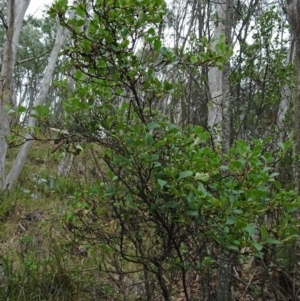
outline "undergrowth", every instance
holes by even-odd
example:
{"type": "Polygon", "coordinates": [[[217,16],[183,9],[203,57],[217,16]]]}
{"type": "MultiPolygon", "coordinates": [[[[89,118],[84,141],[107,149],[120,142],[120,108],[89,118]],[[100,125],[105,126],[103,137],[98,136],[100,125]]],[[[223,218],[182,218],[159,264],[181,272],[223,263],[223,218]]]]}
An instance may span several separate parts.
{"type": "MultiPolygon", "coordinates": [[[[20,179],[18,186],[12,192],[6,191],[0,195],[0,300],[27,301],[56,301],[137,300],[161,300],[161,296],[155,291],[156,285],[154,280],[141,263],[128,262],[115,250],[103,241],[101,237],[78,238],[68,222],[70,211],[79,217],[88,214],[80,205],[80,200],[85,197],[86,183],[97,182],[97,175],[91,171],[93,164],[88,161],[89,155],[76,157],[75,166],[68,177],[57,177],[57,171],[60,154],[49,155],[49,145],[35,143],[20,179]],[[74,211],[74,202],[78,202],[78,209],[74,211]],[[77,168],[84,161],[85,169],[77,168]],[[153,295],[147,297],[147,288],[153,295]],[[149,288],[144,287],[147,281],[149,288]]],[[[233,268],[233,277],[232,288],[238,300],[250,300],[256,296],[260,296],[260,300],[273,300],[267,293],[276,291],[281,300],[290,300],[285,296],[294,295],[299,281],[297,271],[293,268],[299,257],[293,244],[267,250],[264,260],[258,258],[256,268],[246,275],[237,263],[233,268]],[[262,293],[262,281],[269,283],[262,293]],[[271,268],[265,266],[267,260],[272,261],[271,268]]],[[[213,301],[217,266],[213,264],[208,266],[206,275],[190,275],[190,290],[197,290],[197,300],[206,300],[201,297],[207,284],[213,301]]],[[[169,287],[174,286],[172,300],[185,300],[181,288],[176,286],[176,268],[171,275],[167,275],[165,281],[169,287]]],[[[104,220],[99,223],[107,233],[113,234],[118,227],[113,220],[104,220]]],[[[97,209],[99,214],[107,215],[104,202],[97,209]]]]}

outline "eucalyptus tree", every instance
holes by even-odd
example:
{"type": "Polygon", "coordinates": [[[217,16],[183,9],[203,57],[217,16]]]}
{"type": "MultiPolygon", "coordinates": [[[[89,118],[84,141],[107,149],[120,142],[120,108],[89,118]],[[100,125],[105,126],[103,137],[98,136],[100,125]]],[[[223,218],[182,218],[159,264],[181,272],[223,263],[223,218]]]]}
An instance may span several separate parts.
{"type": "MultiPolygon", "coordinates": [[[[51,52],[46,70],[37,96],[33,105],[35,108],[32,113],[28,120],[27,125],[27,129],[29,130],[25,135],[25,139],[24,143],[21,147],[16,158],[12,167],[6,179],[6,186],[10,189],[14,186],[22,170],[29,150],[33,139],[32,133],[34,132],[34,128],[37,120],[35,115],[39,115],[37,108],[42,106],[46,101],[55,67],[58,57],[60,51],[66,39],[68,33],[67,29],[59,25],[57,31],[55,42],[51,52]]],[[[69,17],[71,21],[75,14],[74,10],[69,17]]]]}
{"type": "MultiPolygon", "coordinates": [[[[292,77],[290,80],[290,84],[286,83],[286,84],[283,88],[282,94],[277,116],[277,125],[278,131],[284,131],[286,127],[285,119],[286,119],[288,112],[292,105],[293,90],[291,86],[293,82],[292,77]]],[[[293,64],[295,57],[295,41],[293,37],[291,37],[289,48],[287,49],[286,64],[287,66],[293,64]]],[[[283,139],[286,136],[282,135],[283,139]]]]}
{"type": "Polygon", "coordinates": [[[55,20],[43,15],[40,19],[33,16],[26,16],[20,38],[14,76],[14,86],[17,96],[17,105],[26,108],[26,110],[23,114],[21,122],[23,126],[26,125],[32,109],[35,98],[39,90],[41,81],[42,81],[53,43],[55,39],[56,24],[55,20]]]}
{"type": "MultiPolygon", "coordinates": [[[[30,147],[35,129],[36,117],[42,114],[43,109],[42,105],[46,102],[59,53],[66,38],[67,33],[67,29],[58,26],[54,45],[51,52],[45,73],[42,77],[38,78],[41,73],[42,64],[35,66],[37,74],[33,77],[29,67],[22,65],[37,59],[36,55],[36,51],[40,51],[46,43],[51,43],[48,38],[53,34],[49,30],[46,35],[37,28],[41,25],[41,21],[31,18],[23,28],[22,25],[24,17],[29,1],[16,1],[12,0],[8,2],[8,23],[3,25],[7,26],[6,35],[6,42],[3,57],[1,75],[6,80],[1,81],[3,94],[1,99],[0,108],[1,119],[0,130],[0,167],[1,177],[0,185],[1,189],[6,188],[11,189],[14,185],[18,178],[25,162],[28,151],[30,147]],[[28,95],[28,88],[31,88],[31,97],[25,101],[29,101],[28,115],[28,120],[26,123],[26,133],[24,142],[12,167],[5,181],[5,162],[7,147],[7,139],[9,132],[9,117],[10,109],[14,109],[14,104],[12,104],[12,93],[13,89],[12,82],[16,60],[17,46],[19,42],[20,33],[22,29],[29,31],[39,37],[35,42],[38,46],[30,49],[25,46],[25,50],[21,47],[21,54],[25,52],[28,58],[23,58],[19,63],[17,73],[19,76],[22,71],[29,77],[21,79],[16,76],[17,85],[21,103],[28,95]],[[29,82],[31,78],[37,80],[29,82]],[[43,81],[40,85],[37,81],[43,81]],[[33,96],[34,92],[38,93],[33,96]]],[[[43,24],[44,28],[49,27],[47,20],[43,24]]],[[[22,47],[27,37],[23,34],[22,47]]],[[[74,12],[70,12],[70,19],[74,17],[74,12]]],[[[48,49],[39,54],[45,54],[48,49]]],[[[5,23],[5,17],[1,18],[5,23]]],[[[63,11],[63,15],[68,12],[63,11]]]]}
{"type": "Polygon", "coordinates": [[[1,72],[1,77],[0,90],[2,91],[0,99],[0,189],[5,188],[5,167],[7,147],[6,137],[9,133],[9,119],[7,113],[7,105],[15,105],[12,103],[13,79],[14,69],[18,44],[24,16],[30,2],[29,0],[20,1],[14,0],[7,1],[7,15],[6,19],[1,11],[3,25],[6,29],[5,36],[5,44],[3,52],[1,72]]]}
{"type": "Polygon", "coordinates": [[[300,187],[300,162],[299,158],[300,150],[300,26],[299,22],[300,14],[300,0],[287,0],[287,5],[288,17],[295,42],[295,55],[297,72],[296,89],[295,105],[294,126],[294,171],[295,183],[299,193],[300,187]]]}

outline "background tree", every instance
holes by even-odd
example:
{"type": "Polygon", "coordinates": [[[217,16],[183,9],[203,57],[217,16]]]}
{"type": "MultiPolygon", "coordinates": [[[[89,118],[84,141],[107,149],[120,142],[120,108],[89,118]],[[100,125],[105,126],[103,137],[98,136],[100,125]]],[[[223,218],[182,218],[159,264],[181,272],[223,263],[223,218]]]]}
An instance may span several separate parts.
{"type": "Polygon", "coordinates": [[[300,2],[295,0],[288,0],[287,3],[287,8],[289,20],[295,42],[295,51],[297,74],[296,89],[295,106],[295,110],[294,125],[295,123],[294,138],[295,145],[294,148],[294,174],[296,187],[299,192],[300,186],[300,163],[299,159],[300,149],[300,125],[299,121],[300,113],[300,72],[299,74],[300,66],[300,42],[299,38],[300,28],[299,22],[300,10],[300,2]]]}
{"type": "Polygon", "coordinates": [[[9,134],[9,122],[7,114],[7,105],[14,105],[12,99],[14,66],[16,57],[17,47],[23,20],[25,13],[30,1],[18,1],[12,0],[7,3],[7,18],[5,19],[3,12],[1,12],[2,16],[2,22],[6,30],[6,39],[3,54],[1,72],[1,91],[2,91],[0,99],[0,174],[0,189],[5,188],[5,163],[7,148],[7,144],[5,136],[9,134]]]}
{"type": "MultiPolygon", "coordinates": [[[[45,103],[48,93],[54,70],[58,57],[60,51],[66,39],[67,30],[59,25],[57,32],[55,43],[52,50],[40,90],[35,102],[34,103],[34,107],[36,108],[32,113],[28,120],[27,124],[27,128],[32,132],[34,132],[34,128],[36,123],[36,119],[33,114],[39,115],[37,108],[45,103]]],[[[20,149],[17,157],[14,164],[9,173],[6,179],[6,185],[11,189],[17,180],[21,172],[27,156],[33,137],[30,132],[25,135],[25,142],[20,149]]],[[[74,16],[71,12],[70,19],[74,16]]]]}
{"type": "MultiPolygon", "coordinates": [[[[26,89],[20,99],[30,96],[28,100],[28,111],[24,118],[28,132],[26,133],[24,143],[21,148],[14,164],[8,175],[4,186],[5,168],[4,170],[5,163],[7,144],[5,137],[9,134],[8,112],[7,104],[11,104],[11,107],[15,107],[12,103],[12,93],[13,89],[12,80],[16,57],[16,46],[9,46],[10,41],[14,45],[18,44],[22,23],[20,20],[23,20],[25,12],[30,1],[23,2],[22,5],[16,5],[12,0],[9,7],[10,14],[9,18],[10,22],[6,31],[11,35],[7,37],[6,47],[4,51],[2,76],[7,79],[3,82],[10,86],[3,88],[3,99],[1,112],[3,123],[1,126],[3,132],[1,140],[1,166],[0,170],[2,175],[1,188],[7,187],[11,189],[17,180],[24,165],[33,136],[32,135],[35,129],[36,120],[34,115],[43,114],[41,110],[40,113],[37,109],[46,102],[55,67],[59,53],[66,37],[67,30],[60,27],[57,32],[55,44],[52,50],[46,70],[46,72],[43,76],[43,81],[38,91],[38,85],[34,78],[41,74],[41,69],[34,71],[38,71],[33,77],[29,67],[25,68],[27,77],[22,79],[22,83],[18,81],[19,93],[22,89],[26,89]],[[38,92],[38,96],[34,103],[35,110],[32,112],[33,100],[36,96],[34,92],[38,92]],[[32,85],[30,90],[31,94],[27,93],[28,86],[32,85]],[[18,18],[14,22],[15,14],[18,18]],[[26,81],[27,79],[27,84],[23,85],[26,81]],[[34,89],[31,88],[34,84],[34,89]]],[[[36,28],[35,33],[29,25],[37,26],[40,21],[29,18],[25,28],[31,31],[32,34],[36,33],[41,35],[41,31],[36,28]]],[[[27,56],[31,54],[31,57],[27,58],[27,62],[38,59],[37,57],[33,57],[35,51],[41,51],[39,47],[35,47],[32,53],[26,49],[27,56]]],[[[50,26],[45,21],[43,24],[44,29],[50,26]]],[[[48,38],[46,36],[40,37],[40,39],[48,38]]],[[[20,68],[16,74],[20,75],[20,68]]],[[[44,43],[40,40],[39,46],[44,43]]],[[[72,20],[73,13],[69,16],[72,20]]],[[[22,39],[27,39],[24,35],[22,39]]]]}

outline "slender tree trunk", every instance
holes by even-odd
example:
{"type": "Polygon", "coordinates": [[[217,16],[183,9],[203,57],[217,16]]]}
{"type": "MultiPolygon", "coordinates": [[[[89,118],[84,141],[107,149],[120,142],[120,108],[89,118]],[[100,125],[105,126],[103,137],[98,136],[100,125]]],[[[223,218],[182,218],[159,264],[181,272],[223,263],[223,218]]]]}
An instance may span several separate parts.
{"type": "MultiPolygon", "coordinates": [[[[67,29],[59,25],[56,37],[55,43],[50,56],[49,61],[39,93],[33,106],[43,105],[45,103],[54,71],[55,66],[58,58],[58,55],[63,45],[67,35],[67,29]]],[[[12,189],[20,174],[22,170],[29,150],[32,142],[33,136],[29,133],[25,134],[25,139],[24,143],[20,149],[12,168],[9,173],[6,179],[6,186],[10,189],[12,189]]],[[[33,127],[34,127],[36,123],[36,119],[30,115],[27,125],[29,131],[33,131],[33,127]]],[[[71,18],[75,15],[72,13],[70,17],[71,18]]]]}
{"type": "Polygon", "coordinates": [[[6,41],[4,49],[0,79],[0,190],[5,188],[5,168],[7,147],[6,136],[10,133],[9,124],[9,119],[7,113],[7,106],[14,106],[13,91],[13,77],[17,48],[24,17],[29,4],[31,0],[10,0],[8,4],[8,10],[7,14],[8,24],[3,24],[4,27],[7,26],[6,31],[6,41]]]}
{"type": "Polygon", "coordinates": [[[296,187],[296,188],[299,194],[300,190],[300,157],[299,159],[300,153],[300,45],[299,36],[296,41],[296,55],[297,77],[297,86],[296,84],[297,89],[295,103],[294,131],[294,175],[296,187]]]}
{"type": "MultiPolygon", "coordinates": [[[[217,126],[219,125],[222,120],[222,71],[217,68],[219,67],[210,67],[208,73],[208,79],[209,93],[210,97],[208,105],[208,126],[213,130],[218,130],[217,126]]],[[[217,19],[215,28],[214,35],[215,42],[213,42],[212,47],[214,48],[219,41],[220,37],[225,34],[225,22],[226,18],[227,4],[226,0],[218,2],[217,7],[217,19]]],[[[220,133],[217,133],[216,138],[220,141],[220,133]]]]}
{"type": "MultiPolygon", "coordinates": [[[[231,122],[230,99],[230,76],[231,72],[230,67],[230,62],[229,59],[224,66],[223,70],[221,74],[221,100],[220,107],[216,107],[216,111],[218,115],[221,110],[221,118],[220,122],[222,127],[221,131],[222,151],[224,154],[228,153],[230,147],[231,129],[231,122]]],[[[226,301],[230,300],[230,290],[231,268],[231,259],[232,257],[229,251],[224,251],[220,256],[218,276],[217,297],[217,301],[226,301]]],[[[222,11],[223,15],[223,28],[226,39],[226,43],[231,46],[232,42],[231,38],[232,24],[232,15],[233,0],[225,0],[220,6],[225,11],[222,11]]]]}
{"type": "Polygon", "coordinates": [[[30,3],[30,0],[18,0],[16,3],[16,10],[17,12],[14,24],[16,24],[14,26],[13,45],[13,65],[15,65],[17,49],[17,47],[19,40],[23,22],[25,15],[26,12],[30,3]]]}
{"type": "MultiPolygon", "coordinates": [[[[230,86],[230,76],[231,72],[230,67],[230,61],[228,60],[223,69],[222,74],[222,92],[221,101],[222,99],[221,106],[222,118],[221,122],[222,128],[221,132],[222,136],[222,149],[223,153],[227,153],[230,147],[231,133],[231,112],[230,107],[231,103],[230,86]]],[[[226,26],[226,43],[231,46],[231,27],[229,19],[226,23],[228,23],[226,26]]],[[[230,3],[233,0],[227,0],[228,4],[227,15],[230,16],[230,3]]]]}
{"type": "MultiPolygon", "coordinates": [[[[282,94],[282,99],[280,103],[278,112],[277,117],[277,127],[279,131],[284,128],[284,121],[287,112],[290,107],[291,100],[292,98],[292,93],[291,89],[287,86],[285,86],[283,91],[282,94]]],[[[296,40],[292,39],[288,50],[286,62],[286,65],[290,64],[294,59],[295,55],[295,41],[296,40]]]]}
{"type": "Polygon", "coordinates": [[[297,71],[296,93],[295,104],[294,129],[294,171],[295,185],[299,194],[300,190],[300,162],[299,158],[300,152],[300,0],[287,0],[287,7],[288,17],[291,27],[292,32],[294,36],[295,46],[295,55],[297,71]]]}
{"type": "Polygon", "coordinates": [[[3,24],[3,26],[6,26],[6,44],[4,48],[3,58],[1,71],[0,82],[0,189],[3,189],[5,185],[4,181],[5,177],[5,167],[7,147],[6,137],[5,136],[9,134],[9,123],[6,106],[12,103],[12,87],[13,65],[13,45],[14,23],[16,13],[15,8],[15,0],[11,0],[9,3],[8,11],[7,15],[9,20],[8,24],[3,24]]]}

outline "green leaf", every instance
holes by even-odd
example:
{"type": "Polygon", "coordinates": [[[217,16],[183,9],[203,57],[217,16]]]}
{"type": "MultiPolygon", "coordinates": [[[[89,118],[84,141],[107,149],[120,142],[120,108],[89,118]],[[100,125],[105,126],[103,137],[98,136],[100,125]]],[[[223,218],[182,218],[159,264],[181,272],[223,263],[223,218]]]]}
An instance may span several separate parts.
{"type": "Polygon", "coordinates": [[[262,225],[260,226],[261,240],[263,241],[267,240],[265,239],[268,238],[269,235],[267,230],[264,225],[262,225]]]}
{"type": "Polygon", "coordinates": [[[116,94],[119,95],[121,95],[123,93],[123,89],[119,88],[116,90],[116,94]]]}
{"type": "Polygon", "coordinates": [[[203,130],[203,128],[197,125],[193,128],[194,133],[203,141],[205,141],[210,138],[210,136],[209,132],[203,130]]]}
{"type": "Polygon", "coordinates": [[[243,167],[243,163],[239,160],[238,161],[234,161],[230,162],[228,167],[229,167],[230,170],[238,169],[239,170],[243,167]]]}
{"type": "Polygon", "coordinates": [[[239,209],[233,209],[233,211],[232,212],[236,214],[238,214],[238,215],[243,213],[243,211],[239,209]]]}
{"type": "Polygon", "coordinates": [[[248,233],[249,237],[255,233],[255,228],[253,224],[249,224],[249,222],[245,228],[244,226],[244,230],[248,233]]]}
{"type": "Polygon", "coordinates": [[[249,148],[246,142],[242,140],[238,140],[236,143],[236,148],[240,155],[243,156],[246,154],[249,148]]]}
{"type": "Polygon", "coordinates": [[[147,32],[149,33],[147,34],[154,35],[155,35],[155,29],[153,28],[149,28],[147,32]]]}
{"type": "Polygon", "coordinates": [[[226,225],[231,225],[235,224],[235,217],[230,216],[228,217],[227,217],[226,221],[226,225]]]}
{"type": "Polygon", "coordinates": [[[79,70],[76,70],[74,75],[74,79],[80,81],[85,79],[85,75],[79,70]]]}
{"type": "Polygon", "coordinates": [[[270,244],[282,244],[282,242],[276,239],[269,237],[265,239],[265,241],[270,244]]]}
{"type": "Polygon", "coordinates": [[[284,152],[285,149],[285,147],[284,143],[280,142],[279,141],[278,145],[284,152]]]}
{"type": "Polygon", "coordinates": [[[290,148],[293,144],[293,141],[289,140],[285,142],[284,143],[284,149],[286,150],[290,148]]]}
{"type": "Polygon", "coordinates": [[[177,129],[177,126],[173,124],[169,123],[167,126],[168,131],[173,131],[171,130],[177,129]]]}
{"type": "Polygon", "coordinates": [[[162,187],[166,185],[167,183],[167,182],[161,179],[158,179],[157,181],[160,186],[162,187]]]}
{"type": "Polygon", "coordinates": [[[203,133],[203,128],[197,125],[193,127],[195,128],[193,129],[194,133],[198,135],[203,133]]]}
{"type": "Polygon", "coordinates": [[[169,82],[165,80],[164,83],[164,90],[168,92],[168,91],[172,91],[174,89],[174,85],[169,82]]]}
{"type": "Polygon", "coordinates": [[[212,265],[213,262],[211,258],[209,257],[205,257],[203,261],[202,260],[202,265],[207,267],[212,265]]]}
{"type": "Polygon", "coordinates": [[[106,66],[106,62],[104,60],[100,60],[97,64],[97,66],[101,68],[105,68],[106,66]]]}
{"type": "Polygon", "coordinates": [[[202,135],[198,137],[202,137],[200,138],[204,141],[208,140],[211,136],[209,132],[205,131],[201,134],[202,135]]]}
{"type": "Polygon", "coordinates": [[[273,183],[273,184],[279,191],[281,189],[281,185],[280,182],[279,182],[275,180],[273,183]]]}
{"type": "Polygon", "coordinates": [[[189,170],[181,172],[179,176],[179,180],[183,178],[185,178],[193,175],[193,172],[189,170]]]}
{"type": "Polygon", "coordinates": [[[167,56],[169,53],[168,49],[166,47],[162,47],[160,48],[160,52],[163,56],[167,56]]]}
{"type": "Polygon", "coordinates": [[[261,251],[263,247],[263,245],[255,241],[251,241],[251,244],[256,250],[261,251]]]}
{"type": "Polygon", "coordinates": [[[220,170],[227,171],[229,169],[228,166],[222,165],[221,167],[220,165],[220,170]]]}
{"type": "Polygon", "coordinates": [[[85,12],[80,5],[78,7],[77,5],[76,11],[77,15],[82,18],[85,18],[85,12]]]}
{"type": "Polygon", "coordinates": [[[195,64],[198,60],[198,58],[196,56],[192,56],[190,60],[192,64],[195,64]]]}
{"type": "Polygon", "coordinates": [[[76,24],[77,23],[76,25],[79,27],[81,27],[85,25],[85,20],[81,19],[82,20],[77,20],[76,24]]]}
{"type": "Polygon", "coordinates": [[[156,168],[161,167],[161,163],[157,162],[153,162],[153,168],[156,168]]]}
{"type": "Polygon", "coordinates": [[[150,133],[146,133],[145,138],[145,140],[148,146],[152,146],[154,142],[153,139],[152,135],[150,133]]]}
{"type": "Polygon", "coordinates": [[[198,171],[195,175],[195,179],[203,182],[208,182],[210,178],[208,174],[206,173],[198,173],[198,171]]]}
{"type": "Polygon", "coordinates": [[[18,106],[16,110],[17,113],[23,113],[27,111],[26,107],[22,106],[18,106]]]}
{"type": "Polygon", "coordinates": [[[157,51],[159,51],[161,47],[161,45],[162,45],[160,40],[155,40],[154,43],[154,49],[157,51]]]}
{"type": "Polygon", "coordinates": [[[235,225],[237,229],[245,229],[243,228],[247,227],[247,223],[241,219],[236,219],[236,221],[235,225]]]}
{"type": "Polygon", "coordinates": [[[43,117],[49,116],[51,112],[50,109],[50,104],[47,104],[43,105],[39,105],[33,108],[35,112],[38,116],[43,117]]]}
{"type": "Polygon", "coordinates": [[[226,248],[230,250],[237,251],[239,251],[239,248],[237,246],[230,244],[225,246],[227,247],[226,248]]]}
{"type": "Polygon", "coordinates": [[[160,125],[158,123],[154,122],[149,122],[151,123],[147,124],[147,127],[149,130],[157,128],[160,128],[160,125]]]}

